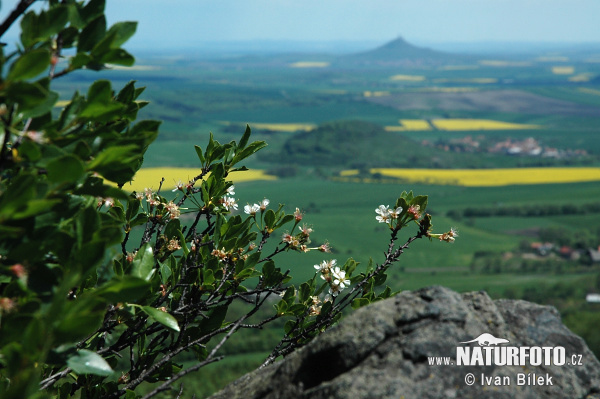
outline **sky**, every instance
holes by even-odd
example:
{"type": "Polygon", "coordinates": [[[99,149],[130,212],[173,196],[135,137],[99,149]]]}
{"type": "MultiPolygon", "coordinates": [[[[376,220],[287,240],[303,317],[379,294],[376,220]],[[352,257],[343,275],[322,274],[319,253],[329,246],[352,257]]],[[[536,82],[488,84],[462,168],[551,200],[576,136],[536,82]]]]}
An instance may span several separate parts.
{"type": "MultiPolygon", "coordinates": [[[[386,42],[400,36],[413,43],[542,42],[561,43],[600,42],[600,29],[597,21],[600,14],[600,0],[166,0],[107,0],[107,14],[109,23],[126,20],[138,21],[138,31],[126,47],[144,49],[188,48],[202,44],[235,41],[288,41],[329,42],[333,41],[386,42]]],[[[2,20],[19,0],[1,0],[0,16],[2,20]]],[[[17,36],[14,32],[3,39],[7,41],[17,36]]]]}

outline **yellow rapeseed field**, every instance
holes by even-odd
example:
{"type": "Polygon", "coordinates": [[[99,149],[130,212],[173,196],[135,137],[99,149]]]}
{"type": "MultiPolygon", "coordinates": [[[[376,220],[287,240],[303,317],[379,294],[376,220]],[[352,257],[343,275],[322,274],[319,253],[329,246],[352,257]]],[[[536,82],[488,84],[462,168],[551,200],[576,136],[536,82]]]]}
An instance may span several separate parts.
{"type": "Polygon", "coordinates": [[[600,90],[596,89],[588,88],[579,88],[578,90],[585,93],[590,94],[600,95],[600,90]]]}
{"type": "MultiPolygon", "coordinates": [[[[253,129],[257,129],[287,132],[304,131],[308,131],[316,128],[316,125],[311,123],[262,123],[248,122],[247,124],[253,129]]],[[[229,126],[233,124],[243,124],[240,122],[219,121],[219,123],[229,126]]]]}
{"type": "Polygon", "coordinates": [[[447,78],[440,78],[432,80],[435,83],[447,83],[451,82],[458,83],[466,83],[487,84],[491,84],[499,82],[497,78],[492,78],[481,77],[477,78],[455,78],[451,79],[447,78]]]}
{"type": "Polygon", "coordinates": [[[569,61],[569,58],[565,56],[541,56],[536,58],[536,61],[545,62],[564,62],[569,61]]]}
{"type": "Polygon", "coordinates": [[[431,87],[419,89],[418,91],[431,92],[455,93],[469,92],[473,92],[481,90],[475,87],[439,87],[435,86],[437,87],[431,87]]]}
{"type": "Polygon", "coordinates": [[[481,60],[480,59],[479,64],[484,66],[501,67],[518,67],[531,66],[532,64],[531,62],[523,61],[517,61],[495,60],[481,60]]]}
{"type": "Polygon", "coordinates": [[[570,75],[574,73],[576,69],[572,66],[555,66],[551,68],[553,74],[562,75],[570,75]]]}
{"type": "Polygon", "coordinates": [[[477,65],[449,65],[445,66],[442,66],[437,69],[440,70],[451,71],[466,70],[474,70],[479,68],[479,66],[477,65]]]}
{"type": "Polygon", "coordinates": [[[378,97],[389,96],[391,92],[387,91],[364,91],[363,94],[364,97],[378,97]]]}
{"type": "Polygon", "coordinates": [[[309,61],[300,61],[293,63],[289,64],[290,67],[295,68],[322,68],[327,67],[331,64],[329,62],[309,61]]]}
{"type": "Polygon", "coordinates": [[[435,119],[431,120],[432,125],[439,130],[457,131],[474,130],[503,130],[526,129],[536,129],[541,126],[528,124],[521,124],[499,121],[483,119],[467,119],[455,118],[453,119],[435,119]]]}
{"type": "MultiPolygon", "coordinates": [[[[517,168],[495,169],[458,169],[454,170],[442,169],[410,169],[388,168],[374,168],[369,171],[373,174],[377,173],[385,177],[399,178],[409,182],[442,185],[474,186],[500,186],[513,185],[567,183],[580,182],[600,181],[600,168],[587,167],[579,168],[517,168]]],[[[349,177],[358,175],[358,170],[347,170],[340,173],[341,177],[349,177]]]]}
{"type": "MultiPolygon", "coordinates": [[[[163,191],[171,191],[180,180],[184,184],[192,179],[200,173],[199,168],[186,168],[161,167],[157,168],[143,168],[139,170],[131,183],[126,184],[123,188],[124,190],[141,192],[146,188],[158,189],[161,180],[164,176],[163,191]]],[[[276,176],[268,175],[262,170],[250,170],[246,171],[234,172],[229,175],[229,179],[236,183],[258,180],[276,180],[276,176]]]]}
{"type": "Polygon", "coordinates": [[[426,80],[425,76],[419,75],[408,75],[398,74],[390,77],[391,81],[407,81],[418,82],[426,80]]]}
{"type": "Polygon", "coordinates": [[[573,82],[588,82],[591,78],[593,75],[590,73],[579,73],[581,74],[574,75],[568,78],[568,81],[573,82]]]}
{"type": "Polygon", "coordinates": [[[431,126],[427,120],[415,119],[399,119],[400,126],[386,126],[385,129],[387,131],[417,131],[432,130],[431,126]]]}
{"type": "Polygon", "coordinates": [[[60,100],[55,103],[54,107],[62,108],[68,105],[72,101],[68,100],[60,100]]]}
{"type": "Polygon", "coordinates": [[[161,70],[162,68],[163,67],[152,65],[142,65],[124,66],[112,64],[106,64],[107,67],[111,69],[117,70],[138,71],[150,71],[161,70]]]}

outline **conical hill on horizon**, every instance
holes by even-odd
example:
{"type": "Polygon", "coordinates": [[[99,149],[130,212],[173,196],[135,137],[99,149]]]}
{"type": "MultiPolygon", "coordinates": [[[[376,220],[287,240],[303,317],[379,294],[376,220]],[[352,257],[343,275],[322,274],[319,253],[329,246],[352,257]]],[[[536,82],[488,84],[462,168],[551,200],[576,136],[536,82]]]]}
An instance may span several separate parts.
{"type": "Polygon", "coordinates": [[[440,65],[449,63],[464,62],[471,60],[470,56],[458,54],[453,54],[413,45],[401,37],[394,39],[375,49],[353,54],[346,55],[339,58],[339,61],[347,64],[350,63],[360,65],[392,65],[415,66],[440,65]]]}

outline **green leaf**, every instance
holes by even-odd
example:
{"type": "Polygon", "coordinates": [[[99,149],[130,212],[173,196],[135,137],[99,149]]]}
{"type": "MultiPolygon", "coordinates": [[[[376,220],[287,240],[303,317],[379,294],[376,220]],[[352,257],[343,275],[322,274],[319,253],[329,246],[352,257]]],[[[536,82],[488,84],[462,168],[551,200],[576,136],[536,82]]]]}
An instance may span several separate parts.
{"type": "Polygon", "coordinates": [[[80,34],[77,49],[77,53],[91,51],[96,44],[105,36],[106,32],[106,20],[104,15],[100,15],[87,24],[80,34]]]}
{"type": "Polygon", "coordinates": [[[77,354],[71,357],[67,360],[67,364],[76,374],[89,374],[101,376],[111,376],[114,372],[106,360],[96,353],[85,349],[80,349],[77,354]]]}
{"type": "Polygon", "coordinates": [[[214,283],[215,281],[214,273],[213,270],[208,269],[203,272],[203,281],[202,279],[203,284],[210,285],[214,283]]]}
{"type": "Polygon", "coordinates": [[[190,251],[187,245],[186,240],[181,230],[178,230],[177,235],[178,233],[179,242],[181,246],[185,256],[187,257],[187,256],[190,252],[190,251]]]}
{"type": "Polygon", "coordinates": [[[48,180],[54,183],[70,182],[75,183],[84,175],[85,171],[84,166],[81,160],[71,155],[66,155],[59,158],[56,158],[49,162],[47,166],[47,172],[48,180]]]}
{"type": "Polygon", "coordinates": [[[36,105],[27,110],[23,109],[23,113],[22,114],[24,118],[34,118],[42,116],[51,112],[55,104],[59,97],[58,93],[50,91],[48,91],[44,100],[36,105]]]}
{"type": "Polygon", "coordinates": [[[364,306],[366,306],[371,302],[366,298],[357,298],[352,301],[351,305],[353,309],[357,309],[364,306]]]}
{"type": "Polygon", "coordinates": [[[14,220],[27,218],[30,217],[45,213],[50,211],[52,207],[62,202],[60,199],[39,199],[37,200],[30,200],[23,204],[22,203],[23,207],[19,209],[12,214],[10,218],[14,220]]]}
{"type": "Polygon", "coordinates": [[[72,69],[78,69],[83,67],[92,61],[92,59],[88,54],[84,53],[77,53],[75,56],[71,57],[69,61],[70,67],[72,69]]]}
{"type": "Polygon", "coordinates": [[[345,270],[347,274],[347,276],[351,276],[358,264],[353,258],[349,258],[346,262],[343,267],[343,270],[345,270]]]}
{"type": "Polygon", "coordinates": [[[171,220],[170,220],[165,228],[164,232],[165,236],[169,239],[175,238],[179,238],[179,233],[181,228],[181,224],[179,220],[180,219],[173,219],[171,220]]]}
{"type": "MultiPolygon", "coordinates": [[[[167,285],[172,274],[172,270],[170,266],[165,262],[166,263],[160,263],[160,272],[161,280],[162,284],[167,285]]],[[[171,256],[168,261],[171,261],[171,259],[174,259],[172,255],[171,256]]]]}
{"type": "Polygon", "coordinates": [[[104,150],[94,159],[88,163],[88,170],[97,172],[107,179],[116,183],[122,185],[132,180],[140,166],[141,158],[137,146],[133,145],[125,145],[120,147],[111,147],[104,150]]]}
{"type": "Polygon", "coordinates": [[[202,320],[199,325],[201,330],[203,334],[209,333],[221,327],[224,321],[228,308],[227,304],[215,307],[209,314],[208,317],[202,320]]]}
{"type": "Polygon", "coordinates": [[[130,227],[133,227],[145,224],[148,220],[148,216],[146,214],[140,213],[133,218],[130,223],[130,227]]]}
{"type": "Polygon", "coordinates": [[[151,279],[154,274],[154,267],[155,261],[153,253],[152,247],[150,243],[146,243],[139,249],[133,261],[131,274],[132,276],[141,278],[147,281],[151,279]]]}
{"type": "Polygon", "coordinates": [[[306,282],[305,282],[300,285],[298,299],[300,303],[304,303],[309,300],[310,296],[312,292],[312,288],[310,284],[306,282]]]}
{"type": "Polygon", "coordinates": [[[133,66],[135,62],[135,58],[129,53],[125,50],[121,49],[114,49],[108,51],[101,56],[100,62],[104,64],[110,64],[126,66],[133,66]]]}
{"type": "Polygon", "coordinates": [[[200,146],[195,145],[194,147],[198,157],[202,165],[206,164],[205,163],[205,158],[203,154],[202,150],[200,146]]]}
{"type": "Polygon", "coordinates": [[[28,160],[32,162],[38,161],[42,157],[41,146],[31,140],[24,140],[21,144],[19,150],[19,154],[22,158],[26,158],[28,160]]]}
{"type": "Polygon", "coordinates": [[[238,162],[248,157],[263,148],[267,146],[267,143],[263,141],[257,141],[252,143],[247,147],[237,153],[234,157],[231,162],[231,166],[238,162]]]}
{"type": "Polygon", "coordinates": [[[106,247],[105,242],[92,241],[84,244],[81,249],[77,254],[76,259],[79,265],[84,269],[81,269],[85,272],[95,268],[99,263],[103,261],[103,257],[105,253],[106,247]]]}
{"type": "Polygon", "coordinates": [[[286,301],[282,300],[280,300],[275,306],[274,304],[277,314],[281,316],[281,315],[285,315],[288,308],[288,304],[286,301]]]}
{"type": "Polygon", "coordinates": [[[113,36],[110,44],[112,49],[116,49],[120,47],[135,34],[137,27],[137,22],[126,21],[124,22],[119,22],[115,24],[111,27],[107,33],[107,36],[113,36]]]}
{"type": "Polygon", "coordinates": [[[7,78],[9,80],[17,81],[36,77],[47,69],[50,64],[50,52],[44,49],[38,49],[27,53],[17,59],[13,64],[7,78]]]}
{"type": "Polygon", "coordinates": [[[274,227],[275,221],[275,212],[272,210],[270,209],[266,211],[264,215],[264,220],[266,227],[273,229],[275,226],[274,227]]]}
{"type": "Polygon", "coordinates": [[[38,42],[42,42],[47,40],[61,31],[68,22],[69,18],[69,11],[68,7],[61,5],[55,5],[47,11],[41,11],[38,16],[33,12],[29,12],[22,20],[21,25],[22,31],[21,36],[21,40],[25,48],[29,48],[38,42]]]}
{"type": "MultiPolygon", "coordinates": [[[[19,111],[25,113],[34,110],[40,111],[38,107],[43,107],[48,104],[48,102],[54,100],[49,98],[51,92],[37,82],[31,83],[22,81],[20,82],[11,82],[8,86],[7,90],[8,98],[19,105],[19,111]]],[[[36,117],[39,112],[36,112],[36,115],[31,115],[36,117]]]]}
{"type": "Polygon", "coordinates": [[[401,217],[405,215],[409,207],[408,203],[407,202],[403,197],[399,197],[396,202],[395,207],[396,208],[401,207],[402,209],[401,217]]]}
{"type": "Polygon", "coordinates": [[[428,200],[428,196],[426,195],[420,195],[415,197],[411,200],[410,205],[418,205],[420,208],[420,213],[424,213],[427,207],[428,200]]]}
{"type": "Polygon", "coordinates": [[[287,215],[286,215],[282,218],[281,219],[274,228],[278,228],[294,220],[294,215],[289,214],[287,215]]]}
{"type": "Polygon", "coordinates": [[[125,105],[112,100],[112,90],[110,82],[105,80],[98,80],[91,85],[88,91],[87,100],[79,115],[80,118],[100,121],[104,121],[117,116],[119,112],[125,110],[125,105]]]}
{"type": "Polygon", "coordinates": [[[244,149],[247,144],[248,141],[251,134],[251,129],[249,125],[247,123],[245,131],[243,135],[238,144],[238,151],[244,149]]]}
{"type": "Polygon", "coordinates": [[[387,275],[384,273],[378,273],[380,274],[376,274],[373,278],[374,284],[374,286],[379,286],[383,284],[386,280],[387,279],[387,275]]]}
{"type": "Polygon", "coordinates": [[[36,14],[34,11],[30,11],[25,14],[21,20],[21,34],[20,36],[22,44],[26,48],[30,47],[34,43],[37,31],[37,27],[38,19],[36,14]]]}
{"type": "Polygon", "coordinates": [[[180,331],[177,320],[173,316],[166,312],[164,312],[155,308],[147,306],[141,306],[142,310],[155,321],[175,331],[180,331]]]}
{"type": "Polygon", "coordinates": [[[287,313],[296,316],[300,317],[301,316],[306,312],[307,306],[303,304],[293,304],[288,308],[287,313]]]}
{"type": "Polygon", "coordinates": [[[88,195],[98,197],[106,198],[111,197],[109,198],[128,199],[128,194],[122,190],[110,185],[104,184],[104,180],[102,178],[91,176],[89,176],[86,180],[83,185],[79,186],[74,192],[75,194],[82,195],[88,195]]]}
{"type": "Polygon", "coordinates": [[[134,99],[135,93],[135,82],[137,81],[130,81],[120,90],[116,97],[117,101],[124,103],[131,103],[135,98],[134,99]]]}
{"type": "Polygon", "coordinates": [[[138,277],[130,276],[125,276],[120,279],[114,279],[101,286],[96,290],[93,291],[93,295],[104,298],[106,300],[111,303],[134,301],[144,295],[148,290],[150,286],[149,282],[138,277]]]}
{"type": "MultiPolygon", "coordinates": [[[[83,22],[83,24],[89,23],[91,21],[104,13],[105,7],[105,0],[91,0],[79,11],[79,16],[83,22]]],[[[84,26],[78,26],[78,28],[82,28],[84,26]]]]}
{"type": "Polygon", "coordinates": [[[95,297],[89,296],[80,297],[73,301],[67,301],[60,311],[60,314],[54,315],[53,319],[56,325],[54,329],[55,333],[53,338],[55,343],[62,343],[79,341],[98,329],[101,325],[105,312],[104,304],[95,297]]]}
{"type": "Polygon", "coordinates": [[[319,314],[317,317],[317,321],[319,321],[329,316],[329,315],[332,310],[333,305],[331,301],[325,301],[322,306],[319,314]]]}
{"type": "Polygon", "coordinates": [[[286,301],[289,304],[293,303],[295,298],[295,287],[292,285],[287,288],[283,297],[282,300],[286,301]]]}
{"type": "Polygon", "coordinates": [[[296,320],[288,320],[284,325],[284,331],[286,334],[290,334],[290,333],[296,324],[296,320]]]}
{"type": "Polygon", "coordinates": [[[63,48],[65,49],[69,49],[73,47],[75,47],[74,46],[79,34],[79,30],[73,26],[69,26],[61,31],[61,36],[63,40],[63,48]]]}
{"type": "Polygon", "coordinates": [[[24,204],[31,200],[35,193],[34,185],[36,184],[36,178],[29,174],[22,173],[11,180],[11,184],[8,190],[0,194],[0,222],[4,219],[10,219],[13,213],[17,210],[24,207],[24,204]]]}
{"type": "Polygon", "coordinates": [[[105,104],[109,103],[112,99],[112,92],[111,83],[106,80],[97,80],[92,84],[88,90],[87,97],[88,102],[105,104]]]}

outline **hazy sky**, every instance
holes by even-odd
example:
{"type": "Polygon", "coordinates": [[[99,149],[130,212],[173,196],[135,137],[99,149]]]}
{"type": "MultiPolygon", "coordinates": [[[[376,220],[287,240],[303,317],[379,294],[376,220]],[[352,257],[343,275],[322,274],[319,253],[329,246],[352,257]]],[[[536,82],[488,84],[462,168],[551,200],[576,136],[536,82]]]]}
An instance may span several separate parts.
{"type": "MultiPolygon", "coordinates": [[[[492,41],[501,42],[600,42],[598,19],[600,15],[600,0],[107,0],[107,12],[110,23],[122,20],[139,20],[138,32],[127,46],[133,48],[166,48],[177,44],[187,47],[204,42],[261,40],[330,41],[387,41],[400,36],[417,43],[472,42],[492,41]]],[[[0,13],[3,18],[18,0],[3,0],[0,13]]]]}

